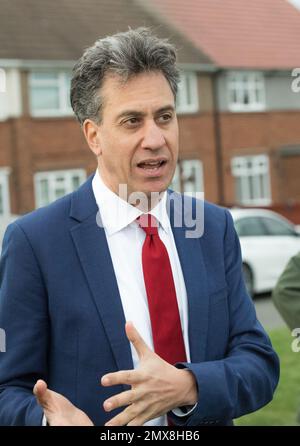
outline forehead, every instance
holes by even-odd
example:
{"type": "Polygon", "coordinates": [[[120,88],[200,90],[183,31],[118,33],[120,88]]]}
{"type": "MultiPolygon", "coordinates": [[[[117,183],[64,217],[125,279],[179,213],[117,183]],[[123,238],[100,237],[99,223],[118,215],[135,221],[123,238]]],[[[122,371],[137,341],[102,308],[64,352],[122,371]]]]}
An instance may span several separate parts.
{"type": "Polygon", "coordinates": [[[141,73],[130,78],[125,82],[118,76],[108,76],[105,80],[102,87],[102,93],[104,104],[103,111],[106,113],[119,114],[123,108],[139,111],[145,111],[149,109],[153,110],[161,108],[169,104],[174,104],[174,96],[168,82],[162,73],[158,72],[151,72],[149,73],[141,73]]]}

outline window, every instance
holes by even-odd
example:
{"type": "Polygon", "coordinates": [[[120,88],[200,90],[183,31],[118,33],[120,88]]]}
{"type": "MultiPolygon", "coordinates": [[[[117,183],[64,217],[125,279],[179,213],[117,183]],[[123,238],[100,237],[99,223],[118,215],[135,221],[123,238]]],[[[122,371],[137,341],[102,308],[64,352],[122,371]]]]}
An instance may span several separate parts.
{"type": "Polygon", "coordinates": [[[265,86],[263,73],[257,72],[230,72],[228,75],[228,95],[229,109],[232,111],[259,111],[265,109],[265,86]]]}
{"type": "Polygon", "coordinates": [[[86,178],[86,172],[82,169],[76,169],[72,170],[68,170],[44,172],[40,172],[35,174],[34,183],[35,181],[35,188],[36,206],[39,207],[44,206],[69,193],[70,193],[76,189],[84,182],[86,178]]]}
{"type": "Polygon", "coordinates": [[[31,114],[34,116],[60,116],[69,115],[73,114],[69,98],[70,92],[71,73],[63,72],[32,72],[29,77],[30,97],[30,104],[31,114]]]}
{"type": "Polygon", "coordinates": [[[202,162],[199,160],[180,160],[177,165],[173,180],[170,188],[178,192],[184,193],[203,192],[203,171],[202,162]]]}
{"type": "Polygon", "coordinates": [[[176,108],[178,113],[190,113],[197,112],[199,108],[198,99],[197,76],[195,72],[182,72],[180,75],[180,81],[178,86],[178,90],[176,104],[176,108]]]}
{"type": "Polygon", "coordinates": [[[270,181],[269,166],[269,158],[265,155],[260,155],[256,156],[236,157],[231,161],[232,174],[235,178],[236,199],[238,203],[248,205],[269,205],[271,202],[270,181]]]}
{"type": "Polygon", "coordinates": [[[5,93],[6,91],[6,74],[4,70],[0,68],[0,93],[5,93]]]}
{"type": "Polygon", "coordinates": [[[265,225],[268,232],[268,235],[277,236],[293,236],[296,234],[294,228],[287,223],[271,218],[264,217],[262,218],[264,225],[265,225]]]}
{"type": "Polygon", "coordinates": [[[260,217],[245,217],[247,218],[242,218],[234,222],[235,228],[239,237],[260,236],[266,236],[267,234],[266,228],[264,226],[260,217]]]}
{"type": "Polygon", "coordinates": [[[9,187],[9,179],[10,169],[8,168],[0,168],[0,217],[2,216],[6,216],[10,214],[10,206],[9,187]]]}

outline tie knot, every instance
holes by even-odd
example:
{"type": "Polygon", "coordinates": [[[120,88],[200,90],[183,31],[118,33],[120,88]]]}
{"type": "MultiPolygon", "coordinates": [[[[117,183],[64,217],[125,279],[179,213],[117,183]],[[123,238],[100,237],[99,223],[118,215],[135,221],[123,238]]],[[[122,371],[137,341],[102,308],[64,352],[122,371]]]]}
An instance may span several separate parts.
{"type": "Polygon", "coordinates": [[[141,216],[137,218],[138,223],[141,228],[145,231],[146,235],[157,235],[158,233],[158,226],[159,224],[156,218],[150,214],[142,214],[141,216]]]}

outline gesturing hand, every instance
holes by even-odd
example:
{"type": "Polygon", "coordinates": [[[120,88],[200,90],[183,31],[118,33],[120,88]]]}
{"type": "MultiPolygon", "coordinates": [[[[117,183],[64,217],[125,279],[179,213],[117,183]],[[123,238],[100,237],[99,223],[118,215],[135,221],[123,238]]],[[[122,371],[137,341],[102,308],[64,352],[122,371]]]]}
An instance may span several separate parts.
{"type": "Polygon", "coordinates": [[[93,426],[93,424],[89,417],[82,411],[76,407],[66,398],[62,395],[47,388],[47,384],[42,380],[38,380],[34,387],[33,392],[44,411],[48,424],[52,426],[93,426]]]}
{"type": "Polygon", "coordinates": [[[165,361],[156,354],[148,347],[131,322],[127,322],[125,327],[127,337],[136,349],[140,361],[139,366],[136,370],[120,371],[103,376],[101,382],[102,386],[110,386],[122,384],[126,384],[131,386],[131,390],[125,391],[106,400],[103,405],[104,410],[108,412],[119,407],[128,406],[119,414],[106,423],[106,426],[121,426],[123,425],[134,426],[142,425],[149,420],[165,414],[173,408],[185,405],[194,405],[197,401],[197,388],[195,379],[192,373],[184,369],[178,369],[165,361]]]}

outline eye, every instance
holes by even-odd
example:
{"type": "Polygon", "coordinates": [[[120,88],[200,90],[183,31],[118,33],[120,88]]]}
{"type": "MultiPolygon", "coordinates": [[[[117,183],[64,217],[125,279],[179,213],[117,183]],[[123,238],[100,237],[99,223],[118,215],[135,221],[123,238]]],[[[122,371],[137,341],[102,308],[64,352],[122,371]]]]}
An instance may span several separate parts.
{"type": "Polygon", "coordinates": [[[161,123],[165,123],[169,122],[172,118],[172,114],[168,113],[164,113],[163,115],[159,116],[158,121],[161,123]]]}
{"type": "Polygon", "coordinates": [[[122,123],[129,127],[135,127],[140,124],[140,119],[136,117],[131,117],[127,119],[122,123]]]}

